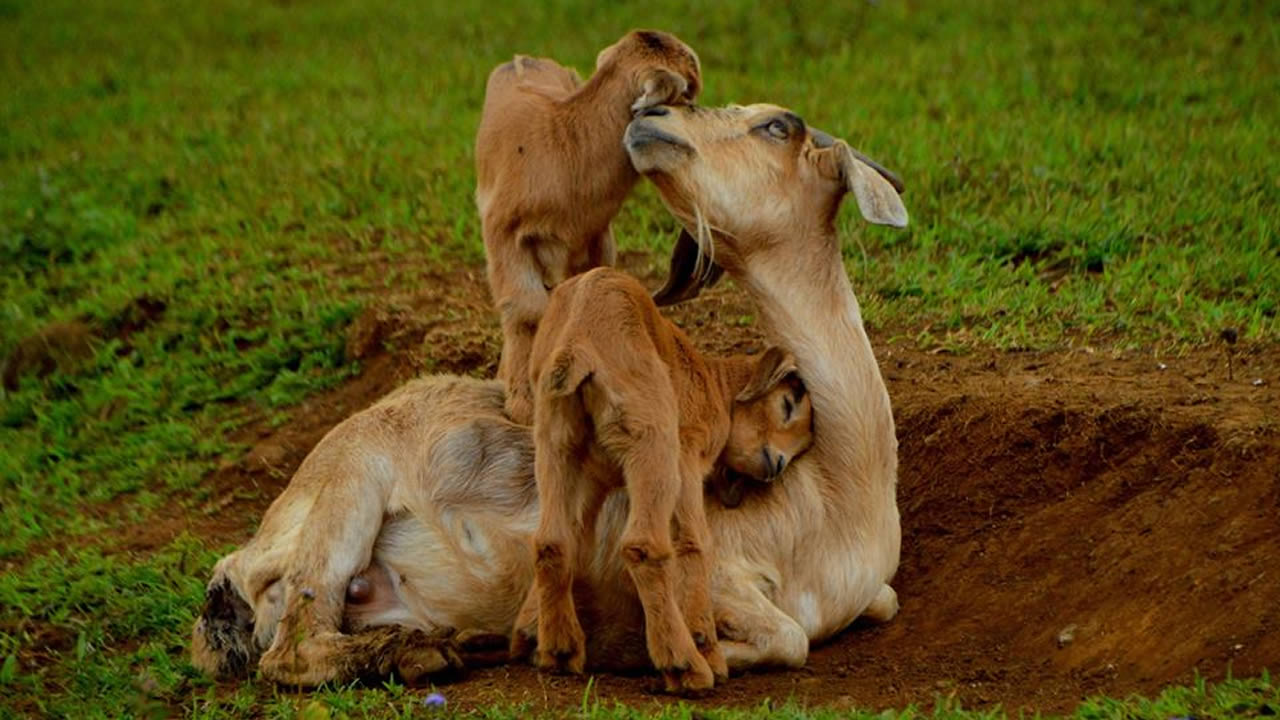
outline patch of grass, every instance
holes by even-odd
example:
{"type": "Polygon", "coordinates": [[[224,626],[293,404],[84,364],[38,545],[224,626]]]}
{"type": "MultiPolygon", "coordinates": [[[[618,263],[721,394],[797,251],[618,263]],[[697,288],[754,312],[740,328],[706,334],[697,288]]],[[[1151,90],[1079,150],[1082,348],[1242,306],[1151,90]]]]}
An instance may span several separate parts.
{"type": "MultiPolygon", "coordinates": [[[[871,711],[867,710],[806,707],[789,700],[779,703],[766,701],[755,707],[743,709],[696,708],[683,703],[673,703],[657,711],[643,711],[617,704],[584,699],[583,707],[575,712],[541,710],[524,705],[435,710],[423,707],[420,694],[409,693],[393,683],[381,688],[357,692],[348,688],[298,696],[277,693],[259,706],[265,716],[285,718],[408,717],[470,717],[490,720],[577,717],[587,720],[759,720],[913,720],[917,718],[941,720],[1003,720],[1010,717],[1024,717],[1019,713],[1010,714],[998,707],[984,710],[966,709],[950,698],[939,696],[931,708],[908,707],[901,710],[871,711]]],[[[1073,720],[1170,720],[1176,718],[1263,718],[1273,716],[1280,705],[1280,690],[1268,676],[1247,680],[1230,679],[1213,685],[1199,680],[1194,686],[1171,688],[1152,699],[1135,696],[1123,699],[1095,698],[1086,699],[1072,714],[1061,716],[1073,720]]],[[[248,688],[241,688],[237,693],[220,699],[209,694],[195,701],[192,716],[204,718],[238,717],[251,704],[248,688]]]]}
{"type": "MultiPolygon", "coordinates": [[[[341,351],[345,324],[374,296],[411,290],[439,265],[482,263],[470,150],[486,76],[515,51],[551,55],[587,72],[598,49],[637,25],[671,29],[699,49],[706,76],[705,104],[767,100],[789,106],[897,170],[907,179],[912,228],[904,232],[864,227],[852,210],[841,216],[847,266],[872,326],[925,346],[1051,347],[1074,342],[1178,346],[1208,342],[1229,325],[1247,342],[1275,342],[1280,301],[1280,186],[1271,167],[1280,98],[1280,9],[1271,3],[1162,1],[1133,6],[1100,2],[987,3],[819,2],[731,6],[657,0],[638,6],[555,0],[497,9],[473,0],[428,5],[340,0],[316,2],[0,0],[0,317],[0,359],[50,327],[81,327],[89,348],[44,375],[27,373],[0,398],[0,711],[82,717],[184,713],[203,716],[390,715],[415,712],[417,698],[398,689],[333,691],[302,700],[254,686],[219,693],[184,663],[183,650],[203,578],[219,549],[189,537],[154,553],[129,554],[97,540],[105,532],[167,512],[191,512],[206,496],[200,478],[231,453],[235,428],[253,417],[281,422],[292,405],[358,369],[341,351]]],[[[1206,715],[1274,688],[1268,679],[1172,692],[1156,701],[1090,701],[1079,717],[1206,715]]],[[[665,253],[676,229],[651,188],[641,186],[614,226],[623,247],[665,253]]],[[[722,716],[835,717],[790,707],[722,716]]],[[[632,710],[593,708],[593,717],[631,717],[632,710]]],[[[515,717],[517,709],[491,709],[490,717],[515,717]]]]}

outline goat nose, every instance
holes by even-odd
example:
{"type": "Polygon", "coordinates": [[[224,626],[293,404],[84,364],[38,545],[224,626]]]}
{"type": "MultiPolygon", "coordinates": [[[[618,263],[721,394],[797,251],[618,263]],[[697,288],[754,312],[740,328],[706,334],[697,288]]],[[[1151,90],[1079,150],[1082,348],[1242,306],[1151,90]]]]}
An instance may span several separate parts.
{"type": "Polygon", "coordinates": [[[661,106],[651,106],[640,111],[639,116],[643,117],[647,117],[651,116],[656,117],[667,116],[671,112],[668,108],[661,106]]]}

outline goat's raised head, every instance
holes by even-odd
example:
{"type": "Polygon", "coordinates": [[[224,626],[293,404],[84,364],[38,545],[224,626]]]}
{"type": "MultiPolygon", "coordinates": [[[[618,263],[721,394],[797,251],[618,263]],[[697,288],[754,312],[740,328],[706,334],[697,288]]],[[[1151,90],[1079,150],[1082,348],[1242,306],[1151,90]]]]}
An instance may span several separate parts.
{"type": "Polygon", "coordinates": [[[788,464],[811,445],[813,435],[811,402],[803,382],[797,373],[794,359],[791,354],[772,346],[759,359],[748,382],[735,398],[732,407],[730,436],[724,452],[724,463],[734,471],[758,480],[769,481],[779,476],[788,464]]]}
{"type": "Polygon", "coordinates": [[[631,110],[638,111],[658,105],[690,103],[695,99],[701,88],[700,62],[696,53],[687,45],[670,33],[653,30],[633,30],[597,55],[597,72],[624,72],[638,92],[631,110]]]}
{"type": "Polygon", "coordinates": [[[904,189],[900,180],[891,172],[827,133],[811,128],[797,115],[773,104],[714,108],[658,106],[641,111],[628,127],[624,141],[635,168],[655,182],[666,204],[688,230],[678,241],[672,263],[672,279],[654,298],[662,305],[696,296],[698,288],[718,275],[704,257],[729,270],[744,267],[749,256],[798,235],[830,234],[842,198],[852,191],[865,219],[873,223],[902,227],[908,224],[907,212],[898,194],[904,189]],[[686,260],[692,252],[699,261],[686,260]]]}

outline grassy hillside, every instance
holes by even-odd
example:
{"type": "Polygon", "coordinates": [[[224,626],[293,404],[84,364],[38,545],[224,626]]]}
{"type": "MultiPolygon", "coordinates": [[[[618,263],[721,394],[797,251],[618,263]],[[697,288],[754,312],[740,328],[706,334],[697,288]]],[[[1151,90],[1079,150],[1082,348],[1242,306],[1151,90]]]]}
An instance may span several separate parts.
{"type": "MultiPolygon", "coordinates": [[[[425,283],[431,270],[482,264],[470,153],[486,74],[516,51],[553,56],[588,73],[598,50],[634,26],[669,28],[700,51],[708,103],[770,101],[795,108],[811,123],[849,140],[905,177],[913,227],[903,232],[863,226],[852,211],[842,215],[848,269],[876,332],[931,348],[1105,346],[1180,348],[1211,342],[1229,327],[1246,343],[1274,343],[1280,330],[1280,187],[1274,168],[1280,97],[1280,5],[1260,2],[1018,2],[942,3],[803,0],[772,4],[530,2],[501,7],[481,2],[93,0],[0,0],[0,354],[14,370],[0,405],[0,715],[248,714],[263,688],[218,694],[184,662],[185,638],[209,565],[224,548],[189,535],[153,553],[122,550],[119,531],[177,513],[209,513],[205,473],[244,452],[229,435],[250,418],[284,422],[298,402],[359,372],[343,349],[344,328],[372,299],[425,283]]],[[[675,230],[652,189],[642,187],[614,226],[623,248],[665,251],[675,230]]],[[[394,690],[325,694],[324,703],[396,713],[405,701],[394,690]]],[[[299,704],[285,695],[265,712],[289,715],[299,704]]],[[[1122,711],[1163,718],[1174,711],[1136,705],[1122,711]]]]}

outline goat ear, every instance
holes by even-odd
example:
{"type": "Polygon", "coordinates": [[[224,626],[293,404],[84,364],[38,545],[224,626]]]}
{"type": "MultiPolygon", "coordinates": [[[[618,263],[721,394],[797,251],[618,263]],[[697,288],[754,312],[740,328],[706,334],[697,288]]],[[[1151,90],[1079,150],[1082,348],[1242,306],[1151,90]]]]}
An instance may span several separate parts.
{"type": "Polygon", "coordinates": [[[654,106],[672,104],[687,100],[686,96],[688,92],[688,81],[680,75],[669,70],[661,68],[653,68],[645,74],[642,85],[642,93],[630,107],[634,113],[654,106]]]}
{"type": "Polygon", "coordinates": [[[902,183],[894,174],[850,147],[842,141],[837,141],[833,151],[838,152],[837,159],[846,185],[855,197],[860,210],[866,220],[872,223],[904,228],[909,224],[907,211],[899,195],[902,183]]]}
{"type": "Polygon", "coordinates": [[[763,396],[789,376],[797,372],[794,357],[788,352],[778,347],[774,346],[768,349],[758,362],[753,376],[735,399],[739,402],[749,402],[763,396]]]}
{"type": "Polygon", "coordinates": [[[701,289],[713,287],[723,274],[723,268],[703,258],[703,263],[709,263],[703,273],[698,272],[699,251],[697,242],[683,227],[672,252],[667,280],[662,288],[652,295],[654,302],[660,307],[670,306],[697,297],[701,289]]]}

